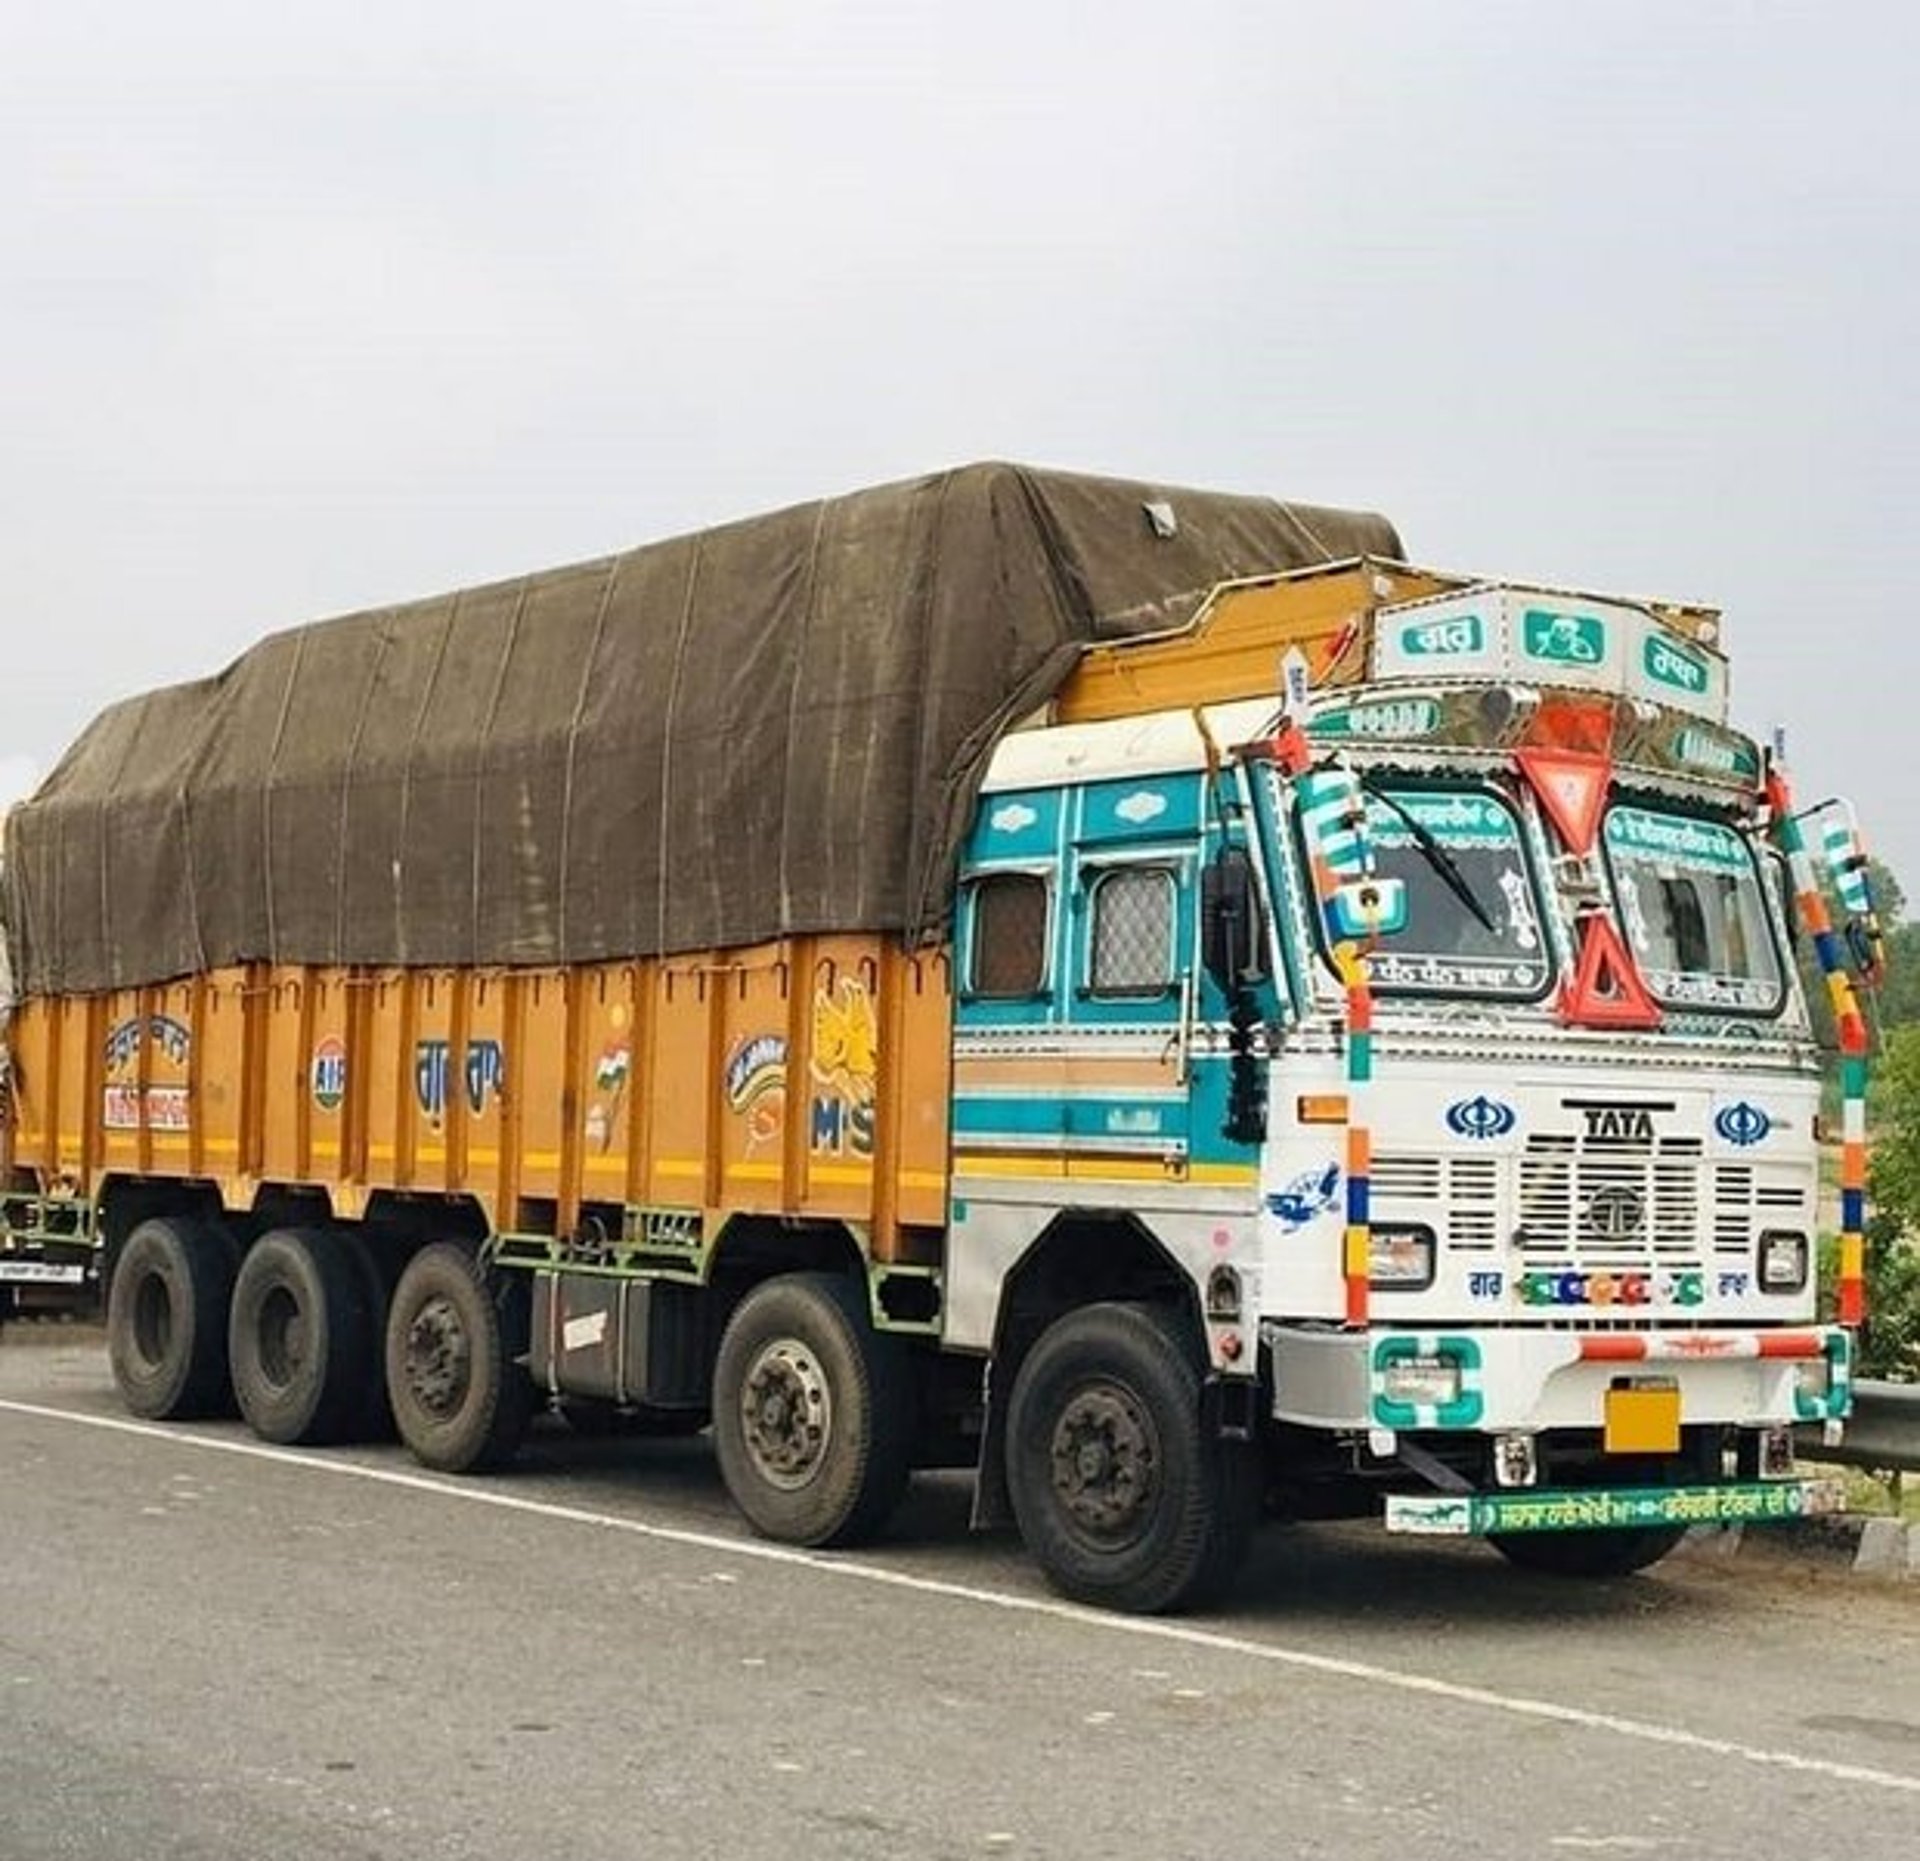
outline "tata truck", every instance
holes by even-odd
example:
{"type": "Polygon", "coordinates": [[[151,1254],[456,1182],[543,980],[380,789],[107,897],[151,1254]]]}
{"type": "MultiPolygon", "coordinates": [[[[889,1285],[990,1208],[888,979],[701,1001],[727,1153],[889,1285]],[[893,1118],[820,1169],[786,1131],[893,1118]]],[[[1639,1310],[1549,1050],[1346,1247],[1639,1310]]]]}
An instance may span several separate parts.
{"type": "Polygon", "coordinates": [[[530,1424],[709,1432],[728,1493],[755,1531],[796,1546],[847,1546],[881,1533],[917,1468],[971,1468],[977,1525],[1012,1523],[1059,1592],[1126,1611],[1187,1609],[1222,1596],[1259,1521],[1375,1517],[1391,1532],[1478,1537],[1522,1569],[1591,1580],[1644,1569],[1697,1524],[1795,1519],[1840,1503],[1792,1462],[1795,1427],[1844,1428],[1859,1307],[1859,1011],[1783,769],[1731,721],[1719,616],[1707,609],[1411,566],[1390,524],[1365,514],[990,465],[856,494],[564,570],[274,634],[218,676],[115,706],[9,822],[4,920],[13,958],[0,1267],[104,1283],[112,1376],[134,1415],[175,1420],[232,1411],[277,1444],[398,1436],[426,1467],[463,1474],[507,1461],[530,1424]],[[1817,956],[1849,1047],[1841,1313],[1817,1312],[1820,1067],[1795,955],[1817,956]]]}

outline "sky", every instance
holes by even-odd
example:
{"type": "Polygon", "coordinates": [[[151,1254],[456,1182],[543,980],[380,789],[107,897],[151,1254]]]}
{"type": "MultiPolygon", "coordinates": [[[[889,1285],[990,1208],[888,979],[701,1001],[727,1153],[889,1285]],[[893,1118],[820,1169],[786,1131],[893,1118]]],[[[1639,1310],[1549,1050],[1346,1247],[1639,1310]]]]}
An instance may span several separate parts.
{"type": "Polygon", "coordinates": [[[275,627],[563,563],[750,512],[988,456],[1385,511],[1420,563],[1723,605],[1737,719],[1758,735],[1783,725],[1803,798],[1845,789],[1908,892],[1920,891],[1920,810],[1912,809],[1920,644],[1892,575],[1920,478],[1920,9],[1894,5],[1375,3],[766,0],[239,4],[0,0],[0,804],[35,781],[99,707],[132,691],[213,671],[275,627]]]}

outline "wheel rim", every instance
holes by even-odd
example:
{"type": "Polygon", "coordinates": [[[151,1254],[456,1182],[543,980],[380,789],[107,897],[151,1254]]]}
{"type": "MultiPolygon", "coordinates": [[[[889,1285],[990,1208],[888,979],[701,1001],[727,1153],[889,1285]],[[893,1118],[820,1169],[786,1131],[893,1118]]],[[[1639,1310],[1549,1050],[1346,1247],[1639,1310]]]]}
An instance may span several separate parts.
{"type": "Polygon", "coordinates": [[[781,1490],[796,1490],[815,1476],[830,1444],[833,1418],[830,1384],[815,1355],[799,1340],[781,1338],[766,1345],[754,1358],[742,1383],[740,1410],[745,1446],[759,1475],[781,1490]]]}
{"type": "Polygon", "coordinates": [[[139,1279],[134,1295],[132,1331],[134,1346],[143,1365],[150,1369],[165,1361],[173,1339],[173,1303],[170,1290],[163,1275],[149,1271],[139,1279]]]}
{"type": "Polygon", "coordinates": [[[1112,1382],[1099,1382],[1076,1389],[1058,1414],[1049,1448],[1052,1490],[1068,1519],[1085,1536],[1110,1544],[1136,1538],[1151,1516],[1159,1488],[1158,1436],[1149,1415],[1131,1392],[1112,1382]]]}
{"type": "Polygon", "coordinates": [[[307,1316],[291,1291],[284,1286],[273,1286],[261,1301],[256,1322],[256,1335],[260,1368],[268,1382],[283,1390],[292,1384],[307,1364],[311,1350],[307,1316]]]}
{"type": "Polygon", "coordinates": [[[437,1295],[424,1303],[412,1318],[407,1333],[405,1364],[407,1387],[424,1410],[442,1420],[458,1411],[470,1387],[472,1350],[469,1335],[452,1300],[437,1295]]]}

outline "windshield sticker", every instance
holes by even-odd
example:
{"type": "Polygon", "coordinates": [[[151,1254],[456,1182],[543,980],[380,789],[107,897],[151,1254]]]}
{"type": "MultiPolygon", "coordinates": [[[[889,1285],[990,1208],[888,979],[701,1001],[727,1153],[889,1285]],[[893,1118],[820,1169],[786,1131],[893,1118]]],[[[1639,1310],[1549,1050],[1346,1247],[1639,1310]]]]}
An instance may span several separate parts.
{"type": "Polygon", "coordinates": [[[1608,846],[1630,856],[1667,860],[1705,870],[1744,873],[1751,871],[1751,857],[1743,841],[1732,830],[1717,823],[1648,813],[1637,809],[1615,807],[1607,816],[1605,830],[1608,846]]]}
{"type": "MultiPolygon", "coordinates": [[[[1393,802],[1449,848],[1490,847],[1504,849],[1517,846],[1517,831],[1513,818],[1502,803],[1489,796],[1471,793],[1437,793],[1410,790],[1394,792],[1393,802]]],[[[1379,797],[1369,797],[1369,824],[1377,847],[1407,847],[1415,844],[1415,835],[1405,820],[1379,797]]]]}
{"type": "Polygon", "coordinates": [[[1779,999],[1779,985],[1771,978],[1752,978],[1647,967],[1642,971],[1653,994],[1675,1006],[1746,1011],[1769,1011],[1779,999]]]}
{"type": "Polygon", "coordinates": [[[1507,867],[1499,874],[1498,883],[1507,908],[1507,925],[1510,936],[1519,949],[1532,953],[1538,946],[1539,937],[1530,888],[1523,874],[1515,868],[1507,867]]]}
{"type": "Polygon", "coordinates": [[[1545,964],[1537,962],[1504,963],[1428,955],[1405,955],[1382,949],[1369,957],[1369,976],[1376,985],[1388,988],[1431,989],[1464,993],[1530,994],[1538,990],[1545,978],[1545,964]]]}

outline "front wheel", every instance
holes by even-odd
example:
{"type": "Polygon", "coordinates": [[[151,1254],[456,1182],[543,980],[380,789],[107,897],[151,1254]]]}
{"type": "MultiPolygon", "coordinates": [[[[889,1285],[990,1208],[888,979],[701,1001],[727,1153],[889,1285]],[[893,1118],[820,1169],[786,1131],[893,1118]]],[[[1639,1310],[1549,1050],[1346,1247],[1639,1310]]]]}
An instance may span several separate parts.
{"type": "Polygon", "coordinates": [[[1210,1437],[1203,1424],[1200,1369],[1172,1319],[1156,1307],[1113,1303],[1086,1307],[1054,1322],[1027,1355],[1014,1382],[1007,1426],[1007,1474],[1012,1505],[1024,1540],[1053,1587],[1075,1600],[1135,1613],[1170,1612],[1215,1600],[1231,1585],[1249,1541],[1259,1489],[1251,1446],[1210,1437]]]}
{"type": "Polygon", "coordinates": [[[904,1492],[910,1475],[912,1385],[900,1340],[874,1332],[858,1283],[827,1274],[788,1274],[764,1282],[745,1297],[728,1324],[716,1355],[711,1420],[717,1457],[731,1497],[757,1532],[783,1542],[814,1547],[853,1544],[878,1533],[904,1492]]]}
{"type": "Polygon", "coordinates": [[[466,1472],[503,1464],[516,1452],[531,1412],[531,1385],[514,1359],[517,1341],[510,1337],[506,1313],[483,1272],[463,1249],[450,1243],[433,1243],[416,1253],[402,1272],[389,1309],[385,1345],[388,1396],[400,1436],[415,1458],[437,1471],[466,1472]]]}

